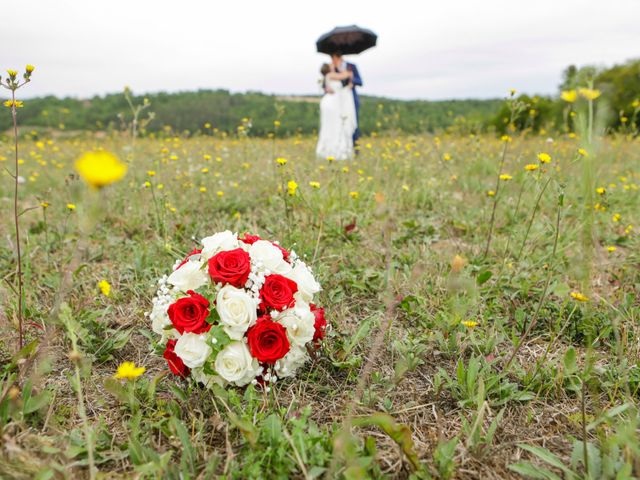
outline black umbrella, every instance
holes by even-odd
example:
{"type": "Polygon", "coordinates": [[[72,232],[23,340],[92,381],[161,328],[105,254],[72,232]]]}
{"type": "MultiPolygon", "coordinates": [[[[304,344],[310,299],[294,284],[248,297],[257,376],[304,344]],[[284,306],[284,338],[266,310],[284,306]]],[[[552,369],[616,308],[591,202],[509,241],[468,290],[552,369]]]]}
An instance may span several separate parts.
{"type": "Polygon", "coordinates": [[[342,54],[358,54],[376,45],[377,35],[369,29],[361,28],[355,25],[347,26],[337,27],[321,36],[316,43],[317,51],[321,53],[330,54],[338,52],[342,54]]]}

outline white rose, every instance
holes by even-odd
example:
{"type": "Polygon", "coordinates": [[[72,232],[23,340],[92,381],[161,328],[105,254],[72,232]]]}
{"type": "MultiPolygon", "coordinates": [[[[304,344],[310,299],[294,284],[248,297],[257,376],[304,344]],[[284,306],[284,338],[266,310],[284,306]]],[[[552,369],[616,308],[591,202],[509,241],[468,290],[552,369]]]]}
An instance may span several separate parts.
{"type": "Polygon", "coordinates": [[[248,328],[256,322],[257,318],[257,307],[256,300],[251,297],[242,289],[236,288],[230,285],[226,285],[218,293],[216,300],[216,309],[220,317],[220,322],[228,336],[235,340],[241,340],[248,328]]]}
{"type": "Polygon", "coordinates": [[[263,268],[268,270],[272,273],[285,274],[291,270],[291,265],[285,261],[281,250],[268,241],[264,240],[258,240],[250,246],[249,251],[251,260],[255,263],[261,263],[263,268]]]}
{"type": "Polygon", "coordinates": [[[226,381],[234,383],[238,386],[243,386],[251,382],[255,377],[259,369],[259,365],[256,359],[252,357],[246,344],[240,341],[234,341],[228,345],[218,353],[215,362],[215,369],[220,376],[226,381]]]}
{"type": "Polygon", "coordinates": [[[315,294],[317,294],[321,289],[320,284],[316,281],[311,272],[304,262],[299,261],[292,270],[288,272],[285,276],[290,279],[296,282],[298,288],[298,292],[303,300],[307,303],[311,302],[315,294]]]}
{"type": "Polygon", "coordinates": [[[182,360],[187,367],[192,368],[201,367],[205,362],[211,353],[212,351],[210,347],[205,340],[204,335],[188,332],[190,333],[184,333],[177,341],[175,345],[174,351],[182,360]]]}
{"type": "Polygon", "coordinates": [[[293,308],[287,309],[277,314],[275,320],[286,328],[288,337],[291,343],[299,347],[303,347],[312,340],[315,332],[315,317],[307,305],[299,306],[297,305],[293,308]]]}
{"type": "Polygon", "coordinates": [[[225,382],[222,378],[217,375],[209,375],[205,373],[202,368],[198,368],[191,370],[191,376],[198,382],[203,384],[207,388],[209,388],[215,383],[223,387],[225,386],[225,382]]]}
{"type": "Polygon", "coordinates": [[[201,242],[203,246],[201,254],[207,260],[216,254],[222,251],[226,251],[238,248],[239,244],[237,237],[237,235],[228,230],[226,231],[217,233],[211,236],[202,239],[201,242]]]}
{"type": "Polygon", "coordinates": [[[288,353],[281,359],[276,362],[275,367],[276,375],[280,378],[289,377],[295,375],[297,369],[307,361],[308,355],[304,349],[294,346],[292,346],[288,353]]]}
{"type": "Polygon", "coordinates": [[[171,274],[167,279],[167,282],[173,285],[181,291],[186,292],[189,290],[195,290],[208,282],[209,279],[206,271],[203,267],[205,263],[201,260],[193,260],[189,259],[186,263],[173,272],[171,274]]]}
{"type": "Polygon", "coordinates": [[[156,334],[164,336],[168,336],[170,332],[169,330],[165,330],[165,327],[172,325],[171,321],[167,313],[168,307],[165,303],[158,303],[154,305],[152,310],[149,316],[151,320],[152,324],[152,329],[156,334]]]}

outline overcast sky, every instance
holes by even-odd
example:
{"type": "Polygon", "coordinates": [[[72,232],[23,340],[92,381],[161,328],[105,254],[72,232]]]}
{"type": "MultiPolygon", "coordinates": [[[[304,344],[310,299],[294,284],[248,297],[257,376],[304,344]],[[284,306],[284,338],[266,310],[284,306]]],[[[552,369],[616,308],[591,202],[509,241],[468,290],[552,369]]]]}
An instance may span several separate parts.
{"type": "Polygon", "coordinates": [[[169,0],[4,0],[0,30],[0,69],[15,68],[30,62],[37,67],[32,81],[22,96],[52,94],[82,97],[119,91],[127,84],[136,92],[172,91],[205,88],[223,88],[235,91],[255,90],[281,94],[316,93],[319,66],[326,58],[314,51],[317,37],[337,25],[358,24],[379,33],[378,46],[351,60],[357,63],[365,84],[362,93],[409,99],[483,98],[504,96],[511,87],[526,93],[555,93],[562,71],[568,64],[611,64],[640,56],[640,0],[540,0],[532,1],[502,0],[341,1],[169,0]]]}

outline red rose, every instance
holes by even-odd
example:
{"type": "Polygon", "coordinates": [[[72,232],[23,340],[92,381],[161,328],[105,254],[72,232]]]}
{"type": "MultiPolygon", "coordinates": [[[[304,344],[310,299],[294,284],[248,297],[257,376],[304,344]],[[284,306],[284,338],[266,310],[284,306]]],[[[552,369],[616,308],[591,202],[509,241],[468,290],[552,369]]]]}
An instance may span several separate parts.
{"type": "Polygon", "coordinates": [[[260,297],[262,301],[261,308],[265,310],[269,308],[280,310],[292,307],[295,303],[293,295],[298,291],[298,286],[294,281],[278,274],[273,274],[266,276],[265,281],[260,291],[260,297]]]}
{"type": "Polygon", "coordinates": [[[262,239],[257,235],[252,235],[248,233],[245,233],[244,238],[237,238],[240,240],[244,243],[247,244],[251,245],[257,241],[262,239]]]}
{"type": "Polygon", "coordinates": [[[191,296],[178,299],[175,303],[171,304],[168,309],[168,315],[174,326],[181,334],[185,332],[200,333],[208,331],[211,326],[206,320],[209,314],[209,307],[210,303],[207,299],[191,290],[186,292],[191,296]]]}
{"type": "Polygon", "coordinates": [[[273,321],[270,316],[264,315],[257,320],[256,324],[247,331],[247,335],[248,345],[252,356],[262,363],[273,364],[279,359],[283,358],[289,352],[290,346],[285,327],[282,325],[273,321]]]}
{"type": "Polygon", "coordinates": [[[195,248],[192,252],[188,254],[185,258],[175,269],[176,270],[178,269],[186,263],[188,262],[189,258],[193,255],[199,254],[203,251],[200,249],[195,248]]]}
{"type": "Polygon", "coordinates": [[[315,319],[314,328],[315,326],[315,331],[313,339],[314,342],[319,342],[324,338],[326,330],[327,323],[325,317],[325,313],[323,308],[318,307],[314,304],[310,304],[310,309],[314,315],[315,319]]]}
{"type": "Polygon", "coordinates": [[[216,283],[230,284],[235,287],[240,288],[244,287],[250,273],[251,266],[249,254],[241,248],[238,248],[233,250],[220,252],[208,260],[208,267],[209,273],[213,282],[216,283]]]}
{"type": "Polygon", "coordinates": [[[171,372],[182,377],[186,377],[190,374],[190,369],[186,366],[180,357],[174,351],[176,340],[168,340],[163,356],[166,359],[171,372]]]}

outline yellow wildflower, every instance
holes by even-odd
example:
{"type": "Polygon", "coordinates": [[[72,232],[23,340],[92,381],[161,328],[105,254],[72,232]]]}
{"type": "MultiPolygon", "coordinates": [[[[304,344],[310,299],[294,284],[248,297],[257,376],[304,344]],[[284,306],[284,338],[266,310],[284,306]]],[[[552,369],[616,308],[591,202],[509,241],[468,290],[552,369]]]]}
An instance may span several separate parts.
{"type": "Polygon", "coordinates": [[[584,157],[588,156],[588,152],[583,148],[579,148],[577,152],[578,152],[579,155],[584,157]]]}
{"type": "Polygon", "coordinates": [[[40,205],[43,209],[45,209],[49,207],[51,205],[47,202],[41,202],[40,205]]]}
{"type": "Polygon", "coordinates": [[[201,193],[205,193],[207,190],[207,188],[203,186],[202,185],[199,189],[199,190],[201,193]]]}
{"type": "Polygon", "coordinates": [[[450,154],[449,153],[445,153],[443,156],[443,160],[446,161],[450,161],[452,158],[450,154]]]}
{"type": "Polygon", "coordinates": [[[496,192],[493,190],[488,190],[487,192],[487,196],[491,197],[495,196],[496,192]]]}
{"type": "Polygon", "coordinates": [[[66,206],[69,211],[72,211],[76,209],[76,205],[72,203],[67,203],[67,205],[66,206]]]}
{"type": "Polygon", "coordinates": [[[408,185],[404,184],[403,184],[401,188],[405,191],[409,191],[410,189],[410,187],[408,185]]]}
{"type": "Polygon", "coordinates": [[[309,184],[312,188],[316,188],[316,189],[320,188],[320,183],[316,181],[310,181],[309,184]]]}
{"type": "Polygon", "coordinates": [[[599,187],[597,188],[596,189],[596,193],[598,193],[600,195],[604,195],[606,193],[606,189],[603,187],[599,187]]]}
{"type": "Polygon", "coordinates": [[[25,68],[27,74],[31,74],[34,71],[35,67],[33,65],[29,64],[27,64],[25,68]]]}
{"type": "Polygon", "coordinates": [[[349,172],[349,168],[350,167],[346,166],[342,168],[342,172],[344,173],[348,173],[349,172]]]}
{"type": "Polygon", "coordinates": [[[220,190],[221,191],[217,191],[216,193],[218,197],[222,198],[224,196],[224,192],[220,190]]]}
{"type": "Polygon", "coordinates": [[[512,140],[512,138],[508,135],[504,135],[501,137],[501,141],[507,143],[511,142],[512,140]]]}
{"type": "Polygon", "coordinates": [[[136,367],[134,362],[127,362],[125,361],[119,365],[116,373],[113,378],[120,379],[134,380],[145,372],[145,367],[136,367]]]}
{"type": "Polygon", "coordinates": [[[596,100],[601,94],[600,90],[588,88],[580,88],[578,91],[581,96],[586,99],[590,101],[596,100]]]}
{"type": "Polygon", "coordinates": [[[574,299],[581,302],[586,302],[590,299],[583,294],[577,291],[574,291],[570,293],[570,296],[574,299]]]}
{"type": "Polygon", "coordinates": [[[608,252],[615,252],[617,249],[617,247],[615,246],[608,246],[607,249],[608,252]]]}
{"type": "Polygon", "coordinates": [[[578,96],[576,90],[569,90],[567,91],[562,91],[561,93],[561,99],[568,103],[572,103],[576,101],[578,96]]]}
{"type": "Polygon", "coordinates": [[[538,169],[539,167],[539,165],[535,164],[528,164],[523,168],[527,171],[534,171],[538,169]]]}
{"type": "Polygon", "coordinates": [[[111,284],[110,286],[109,282],[103,279],[98,284],[98,286],[100,290],[103,295],[108,297],[110,294],[111,288],[111,284]]]}
{"type": "Polygon", "coordinates": [[[468,320],[464,320],[466,321],[462,321],[461,324],[468,328],[472,328],[476,327],[479,323],[476,321],[468,320]]]}
{"type": "Polygon", "coordinates": [[[612,218],[612,221],[615,222],[619,222],[621,219],[621,215],[619,213],[615,213],[612,218]]]}
{"type": "Polygon", "coordinates": [[[549,154],[542,152],[537,155],[538,160],[542,163],[546,164],[550,162],[551,161],[551,157],[549,154]]]}
{"type": "Polygon", "coordinates": [[[8,75],[12,78],[15,78],[18,74],[19,73],[15,70],[9,69],[7,71],[8,75]]]}
{"type": "Polygon", "coordinates": [[[148,170],[150,171],[147,171],[148,176],[152,177],[156,175],[156,172],[152,170],[148,170]]]}
{"type": "Polygon", "coordinates": [[[279,126],[280,128],[281,122],[279,120],[275,120],[274,123],[274,127],[278,128],[279,126]]]}
{"type": "Polygon", "coordinates": [[[283,166],[286,165],[288,159],[280,157],[276,159],[276,163],[277,162],[279,166],[283,166]]]}
{"type": "Polygon", "coordinates": [[[287,189],[288,193],[290,196],[294,196],[298,187],[298,185],[294,180],[290,180],[287,184],[287,189]]]}
{"type": "Polygon", "coordinates": [[[507,181],[512,179],[513,177],[511,175],[504,173],[499,176],[500,180],[507,181]]]}
{"type": "Polygon", "coordinates": [[[329,156],[325,159],[329,162],[332,162],[336,159],[332,156],[329,156]]]}
{"type": "Polygon", "coordinates": [[[359,196],[359,192],[355,191],[350,191],[352,192],[349,192],[350,197],[355,200],[356,198],[357,200],[359,196]]]}
{"type": "Polygon", "coordinates": [[[80,176],[89,184],[95,188],[100,188],[118,181],[123,178],[127,171],[127,166],[123,163],[114,155],[108,152],[102,151],[87,152],[79,158],[75,163],[75,167],[80,176]]]}

